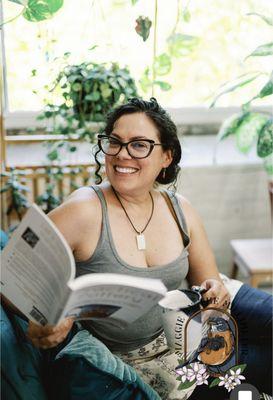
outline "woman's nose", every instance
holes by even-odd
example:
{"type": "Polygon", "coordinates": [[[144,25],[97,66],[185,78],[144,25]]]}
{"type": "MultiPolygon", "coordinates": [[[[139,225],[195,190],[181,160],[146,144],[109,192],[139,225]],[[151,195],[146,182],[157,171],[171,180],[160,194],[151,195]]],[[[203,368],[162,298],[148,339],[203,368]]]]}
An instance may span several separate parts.
{"type": "Polygon", "coordinates": [[[122,147],[120,151],[116,157],[120,159],[130,159],[132,158],[128,152],[127,148],[125,147],[127,146],[122,146],[122,147]]]}

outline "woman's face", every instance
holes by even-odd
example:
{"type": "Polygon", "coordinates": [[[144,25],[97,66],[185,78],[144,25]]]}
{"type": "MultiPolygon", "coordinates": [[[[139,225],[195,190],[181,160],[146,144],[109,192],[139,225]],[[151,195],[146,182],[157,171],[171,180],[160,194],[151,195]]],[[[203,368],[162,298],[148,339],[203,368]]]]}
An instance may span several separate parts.
{"type": "MultiPolygon", "coordinates": [[[[171,150],[163,151],[162,146],[154,146],[153,150],[147,158],[139,159],[135,159],[130,156],[124,146],[117,156],[105,156],[106,173],[109,180],[116,190],[122,193],[131,193],[151,190],[156,178],[162,169],[168,167],[172,161],[171,150]]],[[[122,142],[128,142],[134,139],[152,139],[156,143],[160,143],[158,130],[152,120],[147,117],[145,113],[134,113],[124,115],[119,118],[114,125],[111,136],[115,137],[122,142]]]]}

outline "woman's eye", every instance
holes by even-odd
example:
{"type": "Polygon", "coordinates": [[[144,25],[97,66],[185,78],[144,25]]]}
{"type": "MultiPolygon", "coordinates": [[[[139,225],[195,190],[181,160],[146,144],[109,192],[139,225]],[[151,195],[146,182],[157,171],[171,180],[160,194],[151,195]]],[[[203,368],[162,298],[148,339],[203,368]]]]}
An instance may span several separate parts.
{"type": "Polygon", "coordinates": [[[132,142],[131,145],[132,145],[134,149],[146,149],[148,146],[149,145],[145,142],[132,142]]]}
{"type": "Polygon", "coordinates": [[[119,142],[117,140],[113,139],[109,139],[109,144],[112,146],[119,146],[119,142]]]}

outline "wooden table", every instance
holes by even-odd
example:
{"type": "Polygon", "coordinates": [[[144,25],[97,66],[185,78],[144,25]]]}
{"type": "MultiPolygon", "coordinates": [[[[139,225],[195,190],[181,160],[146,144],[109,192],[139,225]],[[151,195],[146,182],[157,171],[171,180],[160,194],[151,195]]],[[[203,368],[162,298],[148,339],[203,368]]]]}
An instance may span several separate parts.
{"type": "Polygon", "coordinates": [[[249,277],[251,286],[257,288],[260,283],[272,282],[272,270],[273,266],[272,251],[273,242],[272,239],[243,239],[241,240],[231,240],[230,244],[233,250],[234,255],[233,260],[233,268],[231,274],[231,278],[236,278],[239,269],[245,277],[249,277]]]}

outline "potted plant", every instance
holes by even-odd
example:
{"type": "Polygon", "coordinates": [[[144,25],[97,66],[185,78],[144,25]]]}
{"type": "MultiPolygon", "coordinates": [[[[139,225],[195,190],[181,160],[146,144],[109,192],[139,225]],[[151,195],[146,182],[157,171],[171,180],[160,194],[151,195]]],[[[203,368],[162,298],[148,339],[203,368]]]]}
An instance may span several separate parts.
{"type": "Polygon", "coordinates": [[[11,168],[10,171],[6,171],[1,173],[1,177],[3,182],[3,186],[1,188],[0,193],[6,195],[5,200],[7,203],[7,207],[5,212],[7,216],[8,220],[8,227],[11,232],[17,225],[13,227],[11,226],[12,214],[15,213],[16,219],[21,220],[26,210],[29,206],[29,202],[25,194],[31,190],[24,184],[26,183],[25,176],[25,172],[21,171],[11,168]]]}
{"type": "Polygon", "coordinates": [[[120,67],[117,63],[101,64],[87,61],[80,64],[72,65],[67,65],[61,70],[53,83],[53,89],[51,90],[61,94],[61,101],[58,105],[50,103],[46,104],[45,110],[39,117],[39,119],[53,119],[52,133],[59,133],[69,135],[75,132],[79,137],[92,142],[94,137],[93,123],[103,123],[108,112],[114,107],[126,101],[130,98],[138,95],[134,79],[131,76],[127,67],[120,67]]]}

